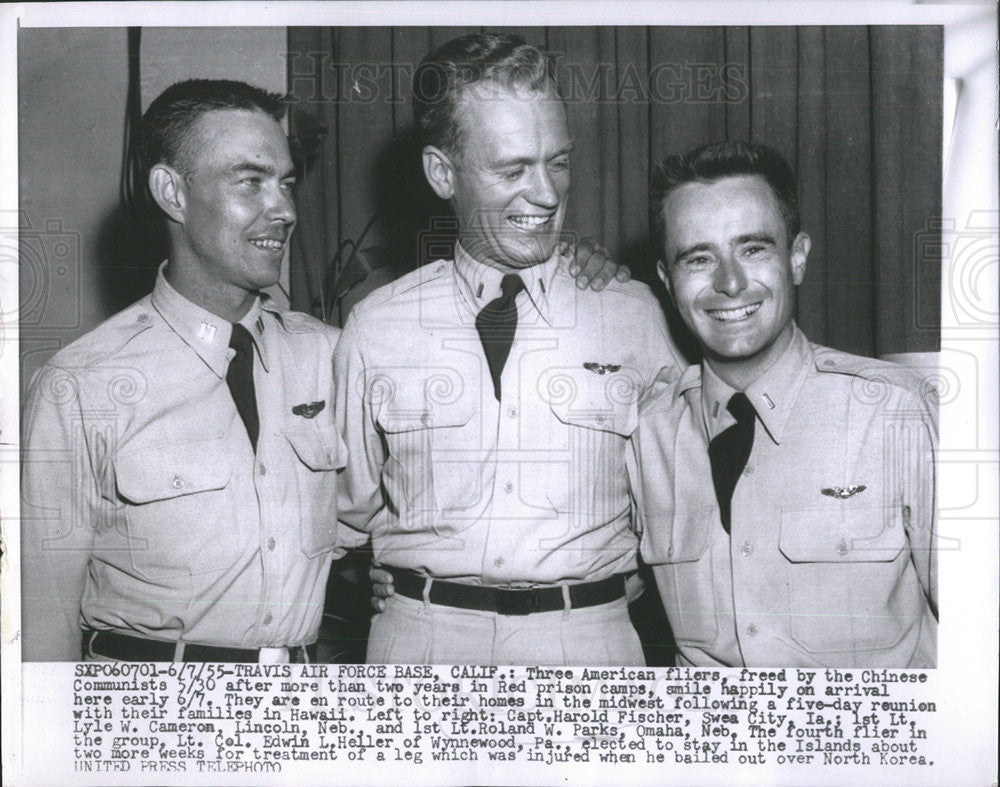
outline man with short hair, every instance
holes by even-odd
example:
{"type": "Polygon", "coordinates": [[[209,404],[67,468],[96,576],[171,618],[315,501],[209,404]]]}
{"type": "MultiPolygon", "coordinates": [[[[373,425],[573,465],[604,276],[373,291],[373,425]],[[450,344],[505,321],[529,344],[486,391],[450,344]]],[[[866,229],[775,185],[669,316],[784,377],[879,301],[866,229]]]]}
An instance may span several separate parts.
{"type": "Polygon", "coordinates": [[[372,294],[353,310],[336,351],[337,419],[351,456],[342,476],[341,520],[371,535],[376,558],[391,571],[395,594],[372,624],[368,659],[388,663],[642,664],[642,650],[628,616],[624,578],[636,569],[636,537],[632,527],[624,453],[637,422],[639,406],[657,376],[675,377],[678,362],[657,303],[645,285],[614,282],[601,294],[577,289],[558,246],[569,191],[572,144],[549,58],[514,35],[474,34],[448,42],[422,62],[414,76],[415,114],[423,139],[423,171],[436,194],[452,203],[460,227],[453,259],[437,261],[372,294]]]}
{"type": "Polygon", "coordinates": [[[729,142],[666,158],[655,173],[651,208],[663,255],[658,271],[682,317],[699,342],[705,359],[646,400],[634,442],[633,485],[638,501],[643,557],[652,566],[683,665],[925,668],[935,666],[937,628],[934,478],[935,426],[918,377],[902,367],[810,344],[793,320],[795,289],[804,277],[811,239],[800,230],[795,176],[780,155],[764,146],[729,142]]]}
{"type": "Polygon", "coordinates": [[[166,222],[169,252],[151,293],[56,354],[32,381],[25,414],[23,472],[23,653],[25,660],[73,660],[86,658],[164,661],[301,661],[311,659],[319,627],[327,578],[337,539],[336,473],[345,455],[333,421],[331,359],[338,331],[308,316],[280,309],[259,291],[274,284],[297,216],[291,193],[296,178],[281,124],[283,98],[235,81],[193,80],[172,85],[153,101],[143,117],[141,150],[150,191],[166,222]]]}

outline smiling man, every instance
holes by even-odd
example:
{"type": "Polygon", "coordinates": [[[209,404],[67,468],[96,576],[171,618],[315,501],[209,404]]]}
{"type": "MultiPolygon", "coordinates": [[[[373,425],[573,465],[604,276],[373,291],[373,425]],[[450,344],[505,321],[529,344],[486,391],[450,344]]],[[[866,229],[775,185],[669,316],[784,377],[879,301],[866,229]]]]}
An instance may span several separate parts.
{"type": "Polygon", "coordinates": [[[766,147],[733,142],[708,146],[664,160],[656,172],[651,207],[663,254],[658,270],[682,317],[701,345],[705,359],[645,402],[635,440],[634,474],[644,558],[651,564],[679,650],[680,665],[927,668],[935,665],[937,623],[933,452],[937,435],[920,380],[902,367],[810,344],[793,321],[795,288],[804,278],[811,239],[800,230],[795,177],[784,159],[766,147]]]}
{"type": "Polygon", "coordinates": [[[644,655],[626,612],[625,577],[636,569],[636,536],[632,528],[624,452],[637,423],[639,406],[657,376],[677,377],[677,359],[657,303],[644,284],[612,282],[602,294],[578,289],[558,248],[569,192],[572,142],[548,58],[513,35],[474,34],[450,41],[423,61],[414,74],[415,112],[424,139],[423,170],[434,192],[452,204],[460,228],[454,258],[437,261],[372,294],[353,310],[336,351],[337,418],[351,456],[342,478],[341,519],[372,536],[376,559],[391,570],[395,592],[371,627],[369,661],[518,664],[642,664],[644,655]]]}
{"type": "Polygon", "coordinates": [[[87,659],[174,661],[309,661],[317,635],[336,532],[336,469],[342,465],[342,448],[332,416],[332,353],[339,332],[305,315],[281,310],[259,291],[275,283],[295,221],[293,164],[280,122],[285,107],[282,98],[238,82],[193,80],[173,85],[152,102],[143,118],[141,151],[149,189],[166,222],[170,251],[150,294],[56,354],[32,382],[25,414],[22,497],[23,655],[26,660],[76,660],[87,659]]]}

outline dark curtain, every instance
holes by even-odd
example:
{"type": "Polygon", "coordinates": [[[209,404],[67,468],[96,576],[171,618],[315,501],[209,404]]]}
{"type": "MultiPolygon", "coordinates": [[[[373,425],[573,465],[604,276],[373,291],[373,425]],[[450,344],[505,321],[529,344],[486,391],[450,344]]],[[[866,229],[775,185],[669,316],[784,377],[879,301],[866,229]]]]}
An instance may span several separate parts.
{"type": "MultiPolygon", "coordinates": [[[[941,27],[613,27],[516,28],[528,41],[555,53],[575,146],[567,229],[600,240],[660,293],[652,268],[657,255],[648,245],[648,189],[651,167],[662,156],[714,140],[747,139],[776,147],[798,171],[804,228],[814,239],[806,281],[798,294],[798,321],[811,340],[868,356],[939,349],[940,253],[934,218],[940,216],[942,127],[943,39],[941,27]]],[[[446,255],[452,226],[446,209],[425,186],[413,137],[409,80],[416,65],[434,47],[473,28],[289,28],[290,132],[305,163],[299,194],[300,223],[292,253],[292,306],[340,323],[346,303],[375,285],[434,257],[446,255]]]]}

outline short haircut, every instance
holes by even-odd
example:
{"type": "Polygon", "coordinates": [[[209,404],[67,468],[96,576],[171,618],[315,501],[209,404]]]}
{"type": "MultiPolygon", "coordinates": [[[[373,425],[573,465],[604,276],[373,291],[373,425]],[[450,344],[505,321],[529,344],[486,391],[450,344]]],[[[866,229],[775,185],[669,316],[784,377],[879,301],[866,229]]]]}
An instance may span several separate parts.
{"type": "Polygon", "coordinates": [[[465,92],[474,84],[488,82],[504,88],[542,92],[550,82],[556,88],[554,64],[551,57],[514,34],[477,33],[458,37],[444,44],[425,58],[414,72],[413,83],[414,116],[421,138],[421,144],[434,146],[453,156],[460,153],[462,130],[458,121],[458,109],[465,92]]]}
{"type": "Polygon", "coordinates": [[[194,79],[173,84],[161,93],[149,106],[142,118],[140,142],[140,157],[143,181],[147,181],[151,168],[163,162],[183,172],[192,165],[191,129],[201,115],[214,110],[236,110],[259,111],[279,121],[284,117],[286,106],[285,97],[238,81],[224,80],[194,79]]]}
{"type": "Polygon", "coordinates": [[[672,191],[687,183],[711,183],[727,177],[740,176],[761,176],[767,181],[778,203],[786,229],[787,240],[790,245],[800,230],[800,217],[795,174],[784,158],[776,151],[763,145],[738,141],[728,141],[703,146],[684,153],[669,156],[656,166],[653,173],[650,202],[651,224],[658,251],[662,253],[665,240],[665,201],[672,191]]]}

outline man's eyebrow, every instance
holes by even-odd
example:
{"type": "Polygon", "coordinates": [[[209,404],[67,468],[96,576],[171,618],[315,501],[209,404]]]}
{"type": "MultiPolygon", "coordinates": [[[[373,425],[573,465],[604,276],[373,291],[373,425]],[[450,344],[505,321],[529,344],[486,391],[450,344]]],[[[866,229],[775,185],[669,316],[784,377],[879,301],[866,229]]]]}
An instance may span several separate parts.
{"type": "MultiPolygon", "coordinates": [[[[228,168],[229,172],[234,175],[246,173],[254,173],[268,176],[275,175],[277,171],[275,168],[269,165],[263,165],[252,162],[240,162],[228,168]]],[[[295,178],[294,168],[281,175],[281,180],[295,178]]]]}
{"type": "Polygon", "coordinates": [[[574,150],[575,146],[575,142],[571,140],[563,147],[554,153],[549,159],[556,158],[561,156],[568,155],[574,150]]]}
{"type": "Polygon", "coordinates": [[[674,262],[675,261],[695,253],[708,251],[712,251],[712,245],[707,242],[700,242],[683,248],[677,251],[673,258],[674,262]]]}
{"type": "MultiPolygon", "coordinates": [[[[532,157],[522,156],[524,157],[518,157],[506,159],[500,159],[492,163],[493,167],[499,169],[514,166],[525,166],[534,164],[536,160],[532,157]]],[[[572,151],[575,143],[571,142],[561,148],[546,159],[548,161],[563,156],[569,155],[572,151]]]]}
{"type": "MultiPolygon", "coordinates": [[[[736,237],[733,242],[733,245],[743,245],[749,243],[758,243],[776,245],[777,242],[774,236],[765,232],[760,232],[756,233],[747,233],[736,237]]],[[[673,260],[675,261],[695,253],[703,252],[712,250],[712,244],[705,242],[700,242],[681,249],[674,255],[673,260]]]]}
{"type": "Polygon", "coordinates": [[[774,236],[765,232],[758,233],[749,233],[738,236],[735,240],[736,245],[740,245],[748,243],[755,242],[776,245],[777,242],[774,236]]]}

